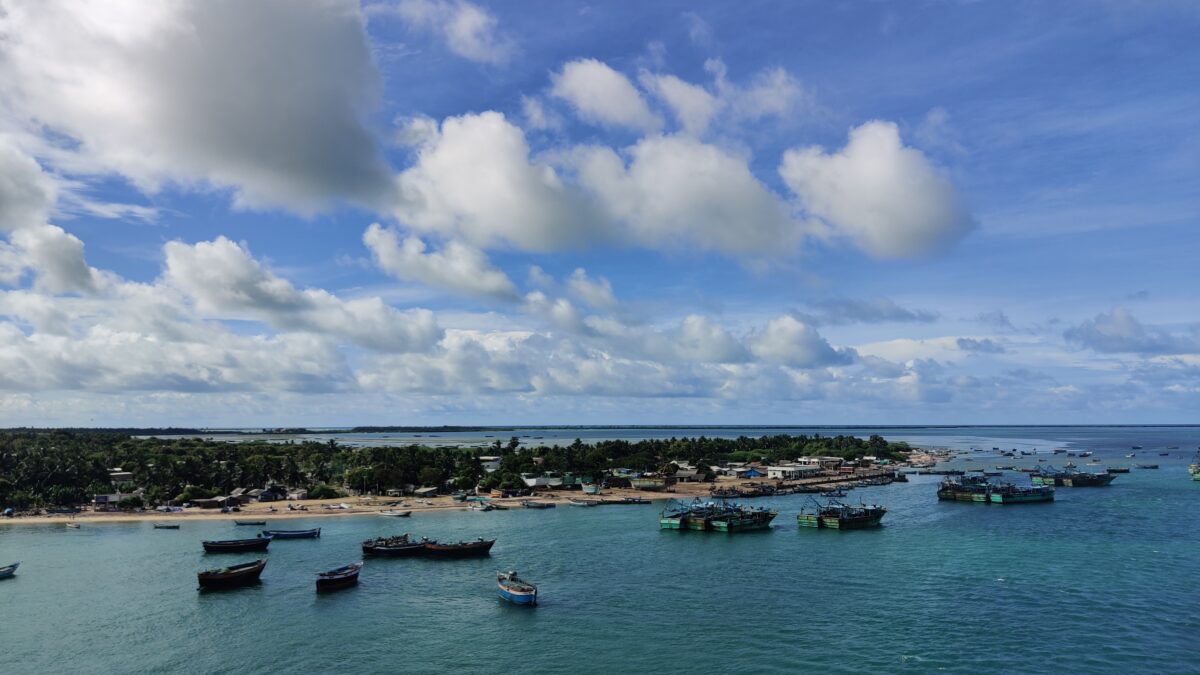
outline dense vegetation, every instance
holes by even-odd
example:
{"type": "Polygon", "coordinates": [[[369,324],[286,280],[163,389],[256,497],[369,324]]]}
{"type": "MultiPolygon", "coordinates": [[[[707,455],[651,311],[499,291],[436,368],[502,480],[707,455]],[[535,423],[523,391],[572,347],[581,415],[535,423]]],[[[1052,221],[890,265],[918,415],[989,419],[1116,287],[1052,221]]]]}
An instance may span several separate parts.
{"type": "Polygon", "coordinates": [[[505,443],[498,440],[488,449],[432,448],[418,445],[353,448],[330,442],[301,441],[283,444],[256,441],[238,444],[194,438],[177,439],[135,438],[123,432],[59,430],[45,431],[21,430],[0,432],[0,507],[26,508],[86,503],[94,495],[114,492],[108,472],[117,466],[134,475],[124,492],[142,486],[148,504],[190,500],[225,494],[238,487],[261,487],[271,482],[309,489],[310,494],[336,497],[342,488],[374,493],[415,485],[438,486],[448,484],[465,490],[476,486],[520,488],[520,473],[552,471],[595,477],[614,467],[647,472],[670,470],[673,460],[708,465],[729,461],[779,461],[803,455],[828,455],[851,459],[868,455],[896,459],[908,446],[891,443],[876,435],[867,440],[849,436],[826,437],[781,435],[735,439],[699,438],[583,443],[577,440],[568,446],[522,448],[517,437],[505,443]],[[501,455],[501,468],[490,475],[484,472],[479,455],[501,455]]]}

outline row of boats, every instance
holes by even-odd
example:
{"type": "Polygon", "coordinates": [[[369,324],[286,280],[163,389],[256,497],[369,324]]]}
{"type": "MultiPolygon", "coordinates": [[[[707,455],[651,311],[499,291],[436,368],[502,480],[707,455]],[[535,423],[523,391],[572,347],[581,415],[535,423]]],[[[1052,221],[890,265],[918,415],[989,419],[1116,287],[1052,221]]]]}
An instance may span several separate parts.
{"type": "MultiPolygon", "coordinates": [[[[743,506],[735,503],[706,501],[697,498],[688,503],[671,500],[659,516],[660,529],[723,532],[728,533],[766,529],[778,514],[776,510],[743,506]]],[[[850,505],[832,498],[823,504],[810,496],[809,503],[796,517],[799,527],[839,529],[861,529],[879,526],[887,510],[883,506],[862,504],[850,505]]]]}

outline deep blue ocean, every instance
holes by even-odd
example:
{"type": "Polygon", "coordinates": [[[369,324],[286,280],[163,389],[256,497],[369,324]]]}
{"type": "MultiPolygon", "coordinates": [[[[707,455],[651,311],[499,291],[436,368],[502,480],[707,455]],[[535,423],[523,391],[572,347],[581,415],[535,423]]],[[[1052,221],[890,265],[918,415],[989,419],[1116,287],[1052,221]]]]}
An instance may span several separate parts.
{"type": "MultiPolygon", "coordinates": [[[[911,483],[855,490],[849,500],[882,503],[890,510],[879,530],[846,532],[799,529],[794,519],[804,495],[754,501],[781,510],[771,531],[731,535],[658,530],[658,505],[416,514],[405,522],[371,516],[288,521],[284,527],[322,526],[321,539],[272,542],[261,586],[218,593],[197,592],[196,571],[255,557],[204,555],[200,540],[250,535],[228,522],[185,523],[179,531],[153,530],[150,523],[64,526],[0,526],[0,565],[20,559],[18,577],[0,583],[0,673],[159,672],[214,673],[279,672],[328,673],[742,673],[981,672],[1195,673],[1200,617],[1200,482],[1190,481],[1185,468],[1200,442],[1200,427],[1035,427],[878,430],[889,438],[956,447],[981,447],[973,465],[1013,464],[990,456],[992,447],[1092,449],[1105,465],[1160,464],[1119,476],[1110,488],[1059,488],[1055,503],[1005,506],[938,502],[935,476],[914,476],[911,483]],[[479,560],[368,559],[358,588],[318,597],[313,573],[360,559],[359,543],[363,538],[406,531],[439,539],[497,537],[491,558],[479,560]],[[514,568],[541,586],[539,608],[506,606],[495,595],[494,572],[514,568]],[[1145,446],[1135,459],[1124,458],[1133,444],[1145,446]]],[[[607,437],[641,437],[644,431],[605,430],[607,437]]],[[[1008,480],[1027,484],[1024,474],[1011,473],[1008,480]]]]}

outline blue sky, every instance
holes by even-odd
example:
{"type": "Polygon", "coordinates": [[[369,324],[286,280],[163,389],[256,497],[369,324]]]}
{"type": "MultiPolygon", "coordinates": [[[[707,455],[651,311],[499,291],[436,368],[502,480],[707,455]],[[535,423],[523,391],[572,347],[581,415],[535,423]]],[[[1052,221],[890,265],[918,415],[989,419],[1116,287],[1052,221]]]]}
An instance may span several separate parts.
{"type": "Polygon", "coordinates": [[[779,423],[800,424],[1189,422],[1200,407],[1200,318],[1195,261],[1200,249],[1200,50],[1194,45],[1200,12],[1186,2],[502,3],[414,0],[365,4],[332,0],[312,3],[0,3],[0,424],[178,425],[199,426],[540,423],[779,423]]]}

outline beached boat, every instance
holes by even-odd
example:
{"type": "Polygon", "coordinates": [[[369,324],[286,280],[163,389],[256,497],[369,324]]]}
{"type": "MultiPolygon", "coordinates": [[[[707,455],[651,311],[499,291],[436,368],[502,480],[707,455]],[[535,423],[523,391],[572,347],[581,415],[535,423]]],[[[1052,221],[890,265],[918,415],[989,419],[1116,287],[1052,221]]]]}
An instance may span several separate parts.
{"type": "Polygon", "coordinates": [[[266,558],[254,561],[205,571],[198,573],[198,581],[201,588],[206,589],[231,588],[249,585],[257,583],[266,564],[266,558]]]}
{"type": "Polygon", "coordinates": [[[321,528],[315,528],[304,530],[265,530],[261,533],[263,537],[272,537],[278,539],[295,539],[320,538],[321,528]]]}
{"type": "Polygon", "coordinates": [[[12,578],[21,562],[17,562],[0,568],[0,579],[5,579],[12,578]]]}
{"type": "Polygon", "coordinates": [[[235,520],[234,523],[237,526],[266,526],[266,520],[261,521],[257,521],[235,520]]]}
{"type": "Polygon", "coordinates": [[[500,598],[516,604],[527,605],[537,605],[538,589],[536,585],[519,578],[516,571],[507,572],[497,572],[497,578],[498,594],[500,598]]]}
{"type": "Polygon", "coordinates": [[[421,556],[425,554],[424,544],[428,541],[425,539],[415,540],[407,533],[403,535],[366,540],[361,544],[364,555],[387,557],[406,557],[421,556]]]}
{"type": "Polygon", "coordinates": [[[364,564],[360,561],[337,568],[317,575],[316,588],[317,592],[325,592],[338,590],[352,586],[357,585],[359,574],[364,564]]]}
{"type": "Polygon", "coordinates": [[[857,506],[849,505],[833,500],[822,506],[817,500],[811,500],[811,506],[803,509],[797,516],[798,525],[802,527],[838,529],[862,529],[880,526],[887,509],[881,506],[861,504],[857,506]]]}
{"type": "Polygon", "coordinates": [[[468,506],[467,505],[466,510],[471,511],[487,512],[489,511],[496,510],[494,506],[490,504],[472,504],[468,506]]]}
{"type": "Polygon", "coordinates": [[[408,511],[387,510],[379,512],[379,515],[383,516],[394,517],[410,517],[412,513],[411,509],[408,511]]]}
{"type": "Polygon", "coordinates": [[[605,505],[637,505],[650,504],[651,500],[639,497],[623,497],[625,498],[613,499],[604,499],[600,500],[600,504],[605,505]]]}
{"type": "Polygon", "coordinates": [[[586,500],[568,499],[568,503],[572,506],[583,507],[593,507],[599,505],[599,502],[596,500],[586,500]]]}
{"type": "Polygon", "coordinates": [[[540,502],[529,500],[524,500],[520,502],[524,508],[535,509],[546,509],[555,508],[557,504],[545,502],[540,502]]]}
{"type": "Polygon", "coordinates": [[[271,537],[258,537],[251,539],[227,540],[202,541],[205,552],[212,553],[224,553],[258,551],[262,551],[266,550],[271,541],[271,537]]]}
{"type": "Polygon", "coordinates": [[[601,486],[602,485],[595,483],[591,484],[585,484],[581,487],[583,494],[596,495],[600,494],[601,486]]]}
{"type": "Polygon", "coordinates": [[[180,524],[173,524],[153,523],[153,529],[176,530],[180,529],[180,524]]]}
{"type": "Polygon", "coordinates": [[[483,557],[489,555],[490,551],[496,540],[494,539],[489,540],[481,537],[474,541],[466,541],[455,543],[441,543],[433,541],[424,541],[425,555],[435,558],[452,558],[483,557]]]}

